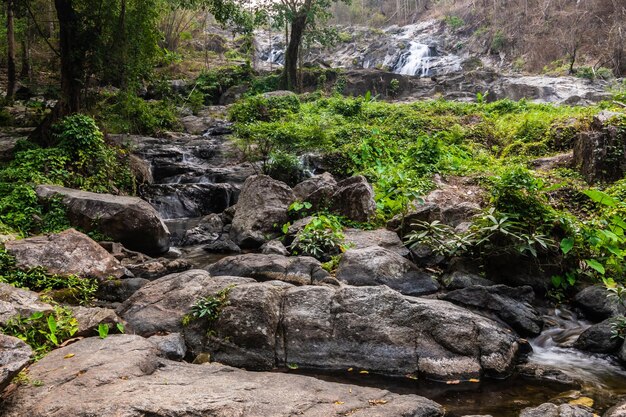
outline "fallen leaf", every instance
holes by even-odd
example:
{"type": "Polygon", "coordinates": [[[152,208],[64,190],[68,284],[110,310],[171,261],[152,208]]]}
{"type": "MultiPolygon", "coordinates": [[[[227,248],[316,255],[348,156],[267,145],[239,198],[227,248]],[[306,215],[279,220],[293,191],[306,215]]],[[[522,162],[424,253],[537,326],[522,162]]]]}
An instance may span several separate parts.
{"type": "Polygon", "coordinates": [[[76,355],[73,353],[68,353],[70,354],[66,354],[64,357],[64,359],[68,359],[73,357],[76,355]]]}
{"type": "Polygon", "coordinates": [[[362,370],[358,372],[361,374],[369,374],[369,371],[365,370],[362,370]]]}
{"type": "Polygon", "coordinates": [[[337,405],[342,405],[346,403],[342,401],[341,401],[335,401],[334,404],[337,405]]]}
{"type": "Polygon", "coordinates": [[[470,380],[469,378],[469,382],[475,383],[479,383],[480,381],[480,380],[475,378],[471,378],[470,380]]]}
{"type": "Polygon", "coordinates": [[[445,384],[452,385],[460,384],[462,382],[459,380],[450,380],[445,382],[447,383],[445,384]]]}
{"type": "Polygon", "coordinates": [[[580,397],[580,398],[569,401],[569,404],[574,405],[579,405],[587,407],[591,407],[594,405],[594,401],[592,398],[586,397],[580,397]]]}
{"type": "Polygon", "coordinates": [[[369,404],[372,405],[382,405],[387,403],[388,401],[380,399],[376,399],[378,400],[368,400],[369,404]]]}
{"type": "Polygon", "coordinates": [[[347,368],[349,369],[346,371],[351,372],[353,371],[353,368],[347,368]]]}
{"type": "Polygon", "coordinates": [[[418,379],[417,376],[416,376],[413,374],[408,374],[404,376],[409,379],[416,380],[418,379]]]}

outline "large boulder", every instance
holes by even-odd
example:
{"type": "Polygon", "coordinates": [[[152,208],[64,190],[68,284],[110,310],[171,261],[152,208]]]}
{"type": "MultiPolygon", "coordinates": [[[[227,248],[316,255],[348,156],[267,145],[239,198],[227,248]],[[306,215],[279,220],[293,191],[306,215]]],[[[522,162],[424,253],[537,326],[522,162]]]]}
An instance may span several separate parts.
{"type": "Polygon", "coordinates": [[[622,346],[623,340],[619,338],[613,337],[611,323],[613,319],[607,319],[602,322],[591,326],[582,333],[580,335],[574,344],[574,347],[581,350],[597,353],[615,353],[622,346]]]}
{"type": "Polygon", "coordinates": [[[614,181],[623,178],[626,168],[626,133],[615,124],[610,123],[613,118],[625,118],[624,113],[604,111],[593,117],[592,130],[585,132],[580,132],[574,142],[573,155],[573,164],[588,182],[604,181],[614,181]]]}
{"type": "Polygon", "coordinates": [[[312,209],[315,210],[328,209],[332,204],[332,196],[337,190],[337,182],[330,173],[323,173],[323,174],[312,177],[296,185],[293,189],[295,195],[298,200],[308,202],[312,204],[312,209]]]}
{"type": "Polygon", "coordinates": [[[71,305],[70,309],[74,318],[76,319],[78,325],[78,329],[74,336],[80,337],[81,336],[85,337],[98,335],[98,329],[100,325],[105,325],[109,327],[109,329],[114,329],[119,324],[123,324],[121,320],[117,315],[113,309],[98,307],[72,306],[71,305]]]}
{"type": "Polygon", "coordinates": [[[351,249],[344,253],[338,266],[336,276],[339,281],[356,286],[385,285],[406,295],[418,296],[435,292],[440,288],[434,276],[421,270],[414,264],[396,253],[378,246],[372,246],[361,249],[351,249]]]}
{"type": "Polygon", "coordinates": [[[602,320],[616,316],[626,314],[626,310],[622,304],[608,296],[611,294],[603,285],[595,285],[586,288],[577,293],[574,300],[576,306],[580,308],[587,317],[593,320],[602,320]]]}
{"type": "Polygon", "coordinates": [[[237,209],[234,216],[230,233],[231,239],[242,248],[257,248],[272,237],[277,236],[276,232],[281,226],[289,221],[288,208],[295,199],[293,192],[289,186],[266,175],[258,175],[247,178],[243,186],[237,204],[237,209]]]}
{"type": "Polygon", "coordinates": [[[113,239],[122,243],[128,248],[149,254],[160,254],[168,251],[170,233],[154,208],[142,199],[135,197],[118,196],[107,194],[100,194],[49,185],[40,185],[35,189],[39,198],[46,200],[59,196],[67,210],[68,217],[72,225],[87,231],[97,230],[113,239]]]}
{"type": "Polygon", "coordinates": [[[25,342],[15,337],[0,334],[0,394],[17,374],[27,365],[29,364],[34,352],[25,342]]]}
{"type": "Polygon", "coordinates": [[[302,256],[294,257],[288,257],[283,255],[273,254],[252,254],[237,255],[224,258],[213,264],[207,269],[212,276],[236,276],[252,278],[258,281],[263,281],[278,280],[298,285],[305,285],[320,282],[330,277],[330,274],[323,269],[319,261],[311,257],[302,256]]]}
{"type": "Polygon", "coordinates": [[[508,330],[493,321],[444,301],[403,296],[385,286],[365,287],[294,286],[280,281],[258,283],[230,277],[212,277],[197,271],[190,271],[177,276],[165,277],[150,283],[133,295],[117,312],[137,334],[146,335],[164,332],[179,332],[183,334],[193,356],[205,352],[215,361],[248,369],[267,370],[293,363],[305,368],[346,369],[352,367],[381,373],[402,375],[411,374],[442,380],[503,376],[510,372],[519,352],[518,339],[508,330]],[[227,303],[216,321],[195,321],[187,326],[182,326],[182,320],[195,300],[232,284],[237,285],[230,290],[227,303]]]}
{"type": "Polygon", "coordinates": [[[337,189],[332,197],[332,209],[339,214],[351,220],[362,222],[367,222],[375,215],[376,209],[376,204],[374,198],[374,192],[372,187],[363,176],[359,175],[345,179],[337,184],[337,189]]]}
{"type": "Polygon", "coordinates": [[[494,285],[494,282],[473,273],[460,270],[458,270],[446,275],[442,277],[442,282],[446,289],[451,290],[456,290],[478,285],[479,286],[490,286],[494,285]]]}
{"type": "Polygon", "coordinates": [[[48,313],[53,311],[53,307],[49,304],[41,302],[38,294],[32,291],[17,288],[5,283],[0,283],[0,327],[4,326],[12,319],[19,317],[28,317],[35,313],[48,313]]]}
{"type": "Polygon", "coordinates": [[[534,293],[531,287],[519,287],[515,288],[502,285],[493,286],[473,286],[455,290],[445,294],[442,298],[453,303],[478,310],[490,312],[509,325],[522,336],[537,336],[543,328],[543,321],[540,314],[530,305],[534,299],[534,293]]]}
{"type": "Polygon", "coordinates": [[[625,365],[626,363],[626,341],[624,341],[619,351],[618,352],[618,357],[625,365]]]}
{"type": "Polygon", "coordinates": [[[127,322],[130,330],[142,335],[147,336],[162,332],[174,333],[182,331],[182,317],[189,313],[192,305],[201,298],[217,292],[231,285],[252,282],[252,279],[228,277],[211,278],[208,272],[201,270],[190,270],[182,273],[173,274],[160,278],[145,285],[138,290],[117,309],[117,314],[127,322]]]}
{"type": "Polygon", "coordinates": [[[416,395],[398,395],[379,389],[334,383],[299,375],[249,372],[218,364],[202,365],[175,362],[159,357],[157,349],[149,340],[130,335],[113,335],[105,339],[88,338],[52,352],[28,369],[30,378],[41,382],[43,386],[21,385],[3,405],[2,417],[93,417],[131,417],[214,416],[285,417],[297,415],[308,417],[350,416],[359,417],[441,417],[444,413],[442,407],[432,401],[416,395]]]}
{"type": "Polygon", "coordinates": [[[6,242],[5,247],[8,253],[15,257],[17,267],[26,270],[37,267],[43,267],[49,274],[68,275],[77,275],[81,277],[95,278],[102,281],[112,278],[120,278],[130,273],[119,263],[119,261],[97,243],[86,235],[73,229],[69,229],[60,233],[43,236],[39,236],[6,242]]]}

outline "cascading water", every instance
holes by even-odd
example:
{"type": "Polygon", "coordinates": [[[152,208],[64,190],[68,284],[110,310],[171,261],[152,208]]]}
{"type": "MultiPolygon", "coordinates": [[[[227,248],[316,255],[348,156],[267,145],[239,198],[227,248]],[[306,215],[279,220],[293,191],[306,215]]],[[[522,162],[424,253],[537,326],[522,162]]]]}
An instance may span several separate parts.
{"type": "Polygon", "coordinates": [[[418,42],[411,41],[408,52],[406,54],[402,55],[396,66],[392,71],[399,74],[410,75],[416,75],[425,76],[429,75],[431,57],[430,48],[429,46],[418,42]]]}
{"type": "Polygon", "coordinates": [[[590,323],[580,319],[571,311],[561,308],[553,311],[550,315],[546,316],[546,322],[552,325],[541,333],[542,334],[530,341],[533,351],[529,358],[530,363],[552,367],[585,384],[583,388],[589,395],[600,396],[626,394],[626,371],[613,357],[585,352],[572,348],[574,343],[582,333],[589,327],[590,323]]]}

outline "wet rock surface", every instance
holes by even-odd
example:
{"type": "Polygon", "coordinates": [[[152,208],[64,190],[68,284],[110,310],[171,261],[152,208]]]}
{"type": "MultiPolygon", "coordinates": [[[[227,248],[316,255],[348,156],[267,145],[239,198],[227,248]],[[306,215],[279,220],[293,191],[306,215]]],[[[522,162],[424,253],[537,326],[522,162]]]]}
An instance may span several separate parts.
{"type": "Polygon", "coordinates": [[[86,235],[73,229],[69,229],[61,233],[34,237],[6,242],[5,247],[8,253],[16,258],[16,264],[19,269],[27,270],[38,267],[43,267],[49,274],[68,275],[77,275],[81,277],[95,278],[101,281],[111,278],[120,278],[127,275],[131,275],[127,269],[122,266],[120,262],[94,241],[86,235]]]}
{"type": "Polygon", "coordinates": [[[159,417],[205,415],[287,416],[300,415],[315,417],[342,415],[369,417],[397,416],[436,417],[443,416],[443,409],[434,402],[415,395],[396,395],[382,390],[326,382],[303,376],[272,373],[253,373],[217,364],[200,366],[170,361],[159,357],[157,348],[147,340],[137,336],[113,335],[105,339],[89,338],[53,352],[30,368],[30,376],[42,382],[43,387],[23,386],[11,396],[0,413],[4,417],[30,416],[35,417],[89,416],[116,417],[122,415],[130,417],[149,416],[159,417]],[[63,358],[70,353],[74,355],[68,359],[63,358]]]}
{"type": "Polygon", "coordinates": [[[603,320],[612,317],[625,314],[626,310],[624,306],[609,297],[609,293],[605,287],[600,285],[594,285],[586,288],[577,293],[574,299],[575,304],[581,309],[586,316],[593,320],[603,320]]]}

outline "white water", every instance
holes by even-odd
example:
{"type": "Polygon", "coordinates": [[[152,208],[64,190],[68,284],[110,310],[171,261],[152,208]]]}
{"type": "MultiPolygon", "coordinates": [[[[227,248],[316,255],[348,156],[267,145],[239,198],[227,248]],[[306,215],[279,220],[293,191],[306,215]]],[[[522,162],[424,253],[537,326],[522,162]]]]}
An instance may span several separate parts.
{"type": "Polygon", "coordinates": [[[554,314],[547,318],[554,326],[546,330],[539,336],[531,341],[533,352],[529,358],[530,362],[556,368],[577,380],[582,380],[588,388],[615,390],[616,384],[623,386],[626,382],[626,371],[615,359],[605,355],[593,354],[574,349],[572,346],[580,334],[590,326],[588,322],[578,319],[574,313],[564,309],[555,309],[554,314]]]}
{"type": "Polygon", "coordinates": [[[429,73],[431,57],[430,54],[430,47],[427,45],[413,41],[411,41],[408,53],[402,56],[398,62],[397,67],[393,69],[393,72],[406,75],[416,75],[425,76],[429,73]]]}

